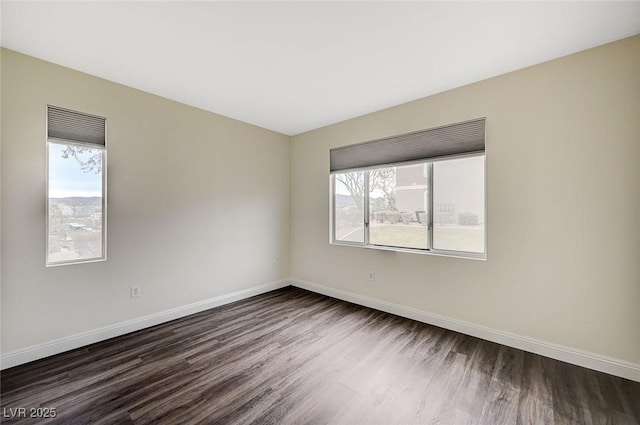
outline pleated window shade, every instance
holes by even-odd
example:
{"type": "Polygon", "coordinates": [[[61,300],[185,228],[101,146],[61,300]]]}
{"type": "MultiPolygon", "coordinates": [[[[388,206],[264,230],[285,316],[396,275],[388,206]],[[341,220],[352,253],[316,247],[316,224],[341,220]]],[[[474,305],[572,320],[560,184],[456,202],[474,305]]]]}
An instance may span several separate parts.
{"type": "Polygon", "coordinates": [[[47,133],[48,139],[90,144],[105,147],[106,143],[106,119],[104,118],[65,109],[53,106],[48,106],[48,118],[47,133]]]}
{"type": "Polygon", "coordinates": [[[331,149],[330,154],[330,171],[333,172],[420,160],[425,160],[461,154],[485,152],[485,117],[464,122],[414,132],[331,149]]]}

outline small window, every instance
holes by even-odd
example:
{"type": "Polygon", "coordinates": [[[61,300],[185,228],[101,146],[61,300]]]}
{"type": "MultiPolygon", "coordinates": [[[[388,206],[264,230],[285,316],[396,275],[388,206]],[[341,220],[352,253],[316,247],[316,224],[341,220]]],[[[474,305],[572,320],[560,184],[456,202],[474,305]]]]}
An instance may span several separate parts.
{"type": "Polygon", "coordinates": [[[106,259],[106,213],[105,208],[106,156],[105,119],[56,107],[48,107],[47,171],[47,243],[46,262],[48,266],[103,260],[106,259]]]}
{"type": "Polygon", "coordinates": [[[485,224],[485,183],[484,118],[467,122],[334,149],[331,153],[333,217],[331,243],[396,250],[432,253],[486,259],[485,224]]]}

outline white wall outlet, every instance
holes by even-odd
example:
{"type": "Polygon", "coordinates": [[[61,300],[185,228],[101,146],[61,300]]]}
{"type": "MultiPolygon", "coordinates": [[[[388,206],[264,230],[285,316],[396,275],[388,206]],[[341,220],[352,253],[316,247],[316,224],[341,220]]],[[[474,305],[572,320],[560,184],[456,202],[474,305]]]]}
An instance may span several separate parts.
{"type": "Polygon", "coordinates": [[[370,271],[368,276],[368,280],[370,281],[374,281],[375,279],[375,273],[374,271],[370,271]]]}
{"type": "Polygon", "coordinates": [[[275,258],[272,262],[272,266],[273,270],[277,270],[278,266],[278,260],[276,259],[275,258]]]}
{"type": "Polygon", "coordinates": [[[131,290],[130,294],[131,298],[135,298],[140,296],[141,294],[141,289],[140,285],[134,285],[129,289],[131,290]]]}

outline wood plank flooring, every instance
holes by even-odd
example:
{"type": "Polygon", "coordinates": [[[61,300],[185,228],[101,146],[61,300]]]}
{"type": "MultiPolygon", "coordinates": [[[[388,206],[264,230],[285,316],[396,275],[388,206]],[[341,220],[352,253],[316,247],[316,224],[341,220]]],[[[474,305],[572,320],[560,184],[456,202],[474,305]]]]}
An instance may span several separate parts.
{"type": "Polygon", "coordinates": [[[627,425],[640,423],[640,384],[503,346],[298,289],[289,287],[1,372],[2,424],[408,424],[495,425],[499,424],[590,425],[627,425]],[[25,408],[28,417],[31,408],[55,408],[56,418],[40,419],[20,417],[19,408],[25,408]]]}

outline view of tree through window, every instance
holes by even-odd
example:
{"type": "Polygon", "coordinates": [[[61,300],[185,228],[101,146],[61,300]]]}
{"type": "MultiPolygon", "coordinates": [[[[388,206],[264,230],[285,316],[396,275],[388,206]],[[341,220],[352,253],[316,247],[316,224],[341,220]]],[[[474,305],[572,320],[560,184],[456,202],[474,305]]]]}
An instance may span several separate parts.
{"type": "Polygon", "coordinates": [[[104,258],[103,227],[103,167],[104,157],[102,149],[49,142],[48,147],[48,206],[48,264],[104,258]]]}
{"type": "Polygon", "coordinates": [[[364,243],[364,193],[365,187],[364,176],[364,172],[359,171],[349,173],[335,174],[335,181],[334,205],[335,217],[335,239],[346,242],[353,242],[364,243]]]}
{"type": "Polygon", "coordinates": [[[428,161],[400,166],[388,166],[334,174],[334,241],[390,247],[426,250],[437,252],[455,252],[470,255],[485,253],[485,229],[484,154],[433,161],[428,161]],[[365,222],[366,210],[369,214],[365,222]]]}
{"type": "Polygon", "coordinates": [[[391,167],[375,169],[370,171],[370,204],[369,208],[370,236],[370,244],[399,247],[427,249],[429,247],[427,214],[428,208],[428,173],[425,164],[397,167],[391,167]]]}

